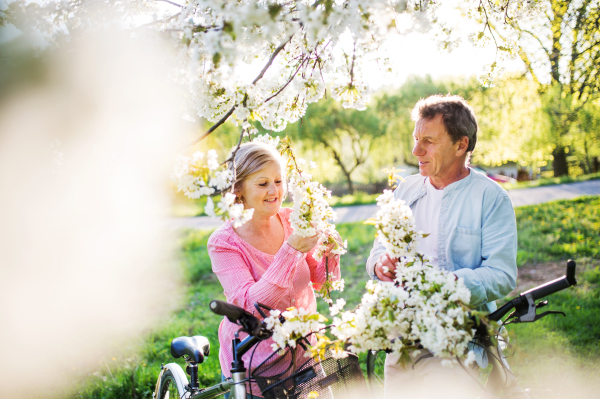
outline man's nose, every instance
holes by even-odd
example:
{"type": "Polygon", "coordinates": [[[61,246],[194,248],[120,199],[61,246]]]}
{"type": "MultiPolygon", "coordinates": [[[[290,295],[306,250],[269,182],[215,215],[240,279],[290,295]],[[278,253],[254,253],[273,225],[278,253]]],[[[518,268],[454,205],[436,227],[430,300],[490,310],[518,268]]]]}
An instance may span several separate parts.
{"type": "Polygon", "coordinates": [[[419,156],[424,154],[421,146],[418,141],[416,141],[413,148],[412,153],[415,156],[419,156]]]}

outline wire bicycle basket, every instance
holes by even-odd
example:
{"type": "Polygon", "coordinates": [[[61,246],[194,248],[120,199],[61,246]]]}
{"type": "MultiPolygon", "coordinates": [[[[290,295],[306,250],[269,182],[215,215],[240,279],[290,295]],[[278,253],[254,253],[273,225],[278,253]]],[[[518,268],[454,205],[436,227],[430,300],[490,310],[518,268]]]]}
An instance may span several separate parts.
{"type": "Polygon", "coordinates": [[[301,343],[295,348],[287,347],[274,353],[257,366],[252,373],[252,377],[260,389],[265,399],[304,399],[308,398],[333,399],[348,397],[350,393],[366,387],[365,380],[357,356],[348,352],[344,358],[334,357],[330,349],[326,349],[323,355],[316,357],[305,357],[305,346],[301,343]]]}

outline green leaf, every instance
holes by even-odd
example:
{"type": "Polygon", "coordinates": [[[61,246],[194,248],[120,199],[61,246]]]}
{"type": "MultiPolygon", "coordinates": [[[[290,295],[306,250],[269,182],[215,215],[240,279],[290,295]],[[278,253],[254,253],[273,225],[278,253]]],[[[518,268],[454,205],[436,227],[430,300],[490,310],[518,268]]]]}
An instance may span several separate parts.
{"type": "Polygon", "coordinates": [[[279,4],[271,4],[270,6],[269,4],[268,10],[269,14],[274,21],[275,19],[280,12],[282,10],[283,6],[279,4]]]}

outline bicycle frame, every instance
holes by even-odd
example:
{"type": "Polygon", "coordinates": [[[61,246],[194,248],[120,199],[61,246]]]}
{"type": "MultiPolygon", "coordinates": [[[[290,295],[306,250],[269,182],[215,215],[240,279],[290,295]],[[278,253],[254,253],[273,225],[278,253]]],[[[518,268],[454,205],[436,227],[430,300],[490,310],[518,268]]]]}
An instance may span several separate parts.
{"type": "MultiPolygon", "coordinates": [[[[185,399],[211,399],[225,394],[231,392],[230,399],[246,399],[246,370],[242,358],[244,354],[261,340],[254,336],[249,336],[241,340],[236,337],[232,343],[232,347],[234,358],[231,370],[231,377],[211,387],[200,389],[188,389],[185,399]]],[[[197,386],[197,381],[193,381],[193,377],[189,384],[187,378],[181,369],[177,364],[172,363],[165,366],[165,368],[170,368],[174,375],[180,375],[179,380],[177,384],[184,388],[192,386],[197,386]]]]}

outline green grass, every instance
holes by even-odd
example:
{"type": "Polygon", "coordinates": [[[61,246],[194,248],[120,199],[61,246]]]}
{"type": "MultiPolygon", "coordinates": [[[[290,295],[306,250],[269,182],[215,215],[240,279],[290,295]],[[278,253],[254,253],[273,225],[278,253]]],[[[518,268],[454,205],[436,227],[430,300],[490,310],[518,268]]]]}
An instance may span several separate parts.
{"type": "Polygon", "coordinates": [[[582,175],[575,177],[565,176],[553,178],[541,178],[536,180],[519,182],[513,184],[511,183],[501,183],[500,185],[507,190],[527,188],[536,187],[547,186],[570,183],[600,179],[600,172],[592,173],[593,174],[582,175]]]}
{"type": "MultiPolygon", "coordinates": [[[[600,356],[600,256],[598,252],[600,224],[600,197],[588,197],[569,201],[559,201],[536,206],[521,207],[516,210],[519,238],[519,263],[563,260],[571,257],[578,260],[578,287],[553,295],[547,309],[566,311],[568,318],[549,316],[535,323],[509,326],[515,353],[510,361],[525,386],[544,386],[563,380],[565,389],[572,389],[571,381],[581,381],[580,387],[585,387],[588,382],[597,380],[600,364],[596,359],[600,356]],[[573,375],[572,370],[585,372],[573,375]]],[[[111,373],[103,366],[80,387],[74,397],[84,399],[150,398],[161,364],[175,361],[169,355],[169,344],[173,338],[184,335],[206,335],[211,343],[211,354],[200,368],[201,384],[206,386],[218,382],[220,375],[217,330],[221,318],[208,311],[208,303],[213,299],[223,299],[222,288],[212,273],[206,247],[209,231],[187,231],[181,241],[181,261],[187,285],[186,301],[161,327],[143,337],[136,348],[131,349],[132,354],[121,359],[107,360],[111,373]]],[[[342,257],[342,273],[347,285],[343,293],[333,292],[334,299],[343,296],[348,303],[347,308],[351,308],[360,302],[366,281],[365,263],[371,249],[375,233],[373,226],[355,223],[337,225],[339,232],[349,243],[348,253],[342,257]]],[[[318,300],[319,311],[326,314],[326,305],[318,300]]],[[[570,397],[566,390],[564,397],[570,397]]]]}
{"type": "Polygon", "coordinates": [[[550,315],[534,323],[517,324],[507,326],[510,335],[512,356],[508,360],[516,375],[520,378],[522,386],[540,390],[550,389],[555,396],[548,397],[588,398],[596,397],[600,389],[600,360],[600,260],[596,259],[578,259],[578,286],[560,292],[546,298],[550,304],[538,313],[548,310],[563,311],[567,316],[550,315]]]}
{"type": "Polygon", "coordinates": [[[185,369],[185,362],[180,359],[176,360],[170,356],[169,347],[171,339],[182,336],[205,335],[211,343],[211,354],[199,370],[200,381],[203,386],[211,385],[220,381],[220,367],[218,357],[219,349],[217,331],[221,319],[209,311],[208,304],[212,299],[225,299],[221,287],[212,271],[205,244],[211,232],[203,231],[188,231],[181,240],[181,260],[187,285],[187,294],[181,308],[168,319],[164,321],[162,326],[143,337],[137,347],[130,350],[131,354],[125,355],[121,358],[107,359],[103,362],[110,367],[111,373],[103,366],[80,387],[73,397],[91,399],[151,398],[162,363],[177,362],[185,369]]]}
{"type": "Polygon", "coordinates": [[[519,246],[517,259],[519,265],[529,262],[543,262],[562,259],[587,257],[600,258],[600,196],[590,196],[571,200],[564,200],[551,202],[544,204],[516,208],[516,215],[518,222],[518,236],[519,246]]]}

